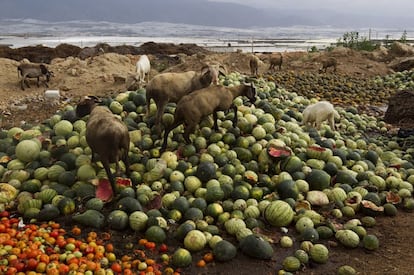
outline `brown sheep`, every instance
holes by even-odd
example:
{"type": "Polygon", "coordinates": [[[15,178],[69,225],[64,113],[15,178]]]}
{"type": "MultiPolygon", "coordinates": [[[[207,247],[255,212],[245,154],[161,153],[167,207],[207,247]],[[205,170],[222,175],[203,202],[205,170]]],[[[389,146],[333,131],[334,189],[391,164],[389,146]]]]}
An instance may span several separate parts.
{"type": "Polygon", "coordinates": [[[127,126],[122,121],[115,117],[113,113],[105,106],[96,106],[99,101],[96,97],[89,96],[82,100],[76,107],[76,113],[78,117],[82,117],[86,115],[90,114],[86,128],[86,140],[92,152],[92,162],[95,162],[95,154],[98,154],[111,184],[113,192],[115,192],[115,180],[113,175],[110,170],[110,163],[116,163],[116,174],[120,173],[119,164],[120,159],[124,162],[126,169],[126,174],[129,178],[130,172],[129,167],[128,154],[130,146],[130,138],[127,126]]]}
{"type": "Polygon", "coordinates": [[[270,64],[269,69],[270,70],[273,72],[275,71],[275,67],[278,66],[279,70],[281,70],[283,61],[283,56],[281,53],[280,56],[271,56],[269,60],[270,64]]]}
{"type": "Polygon", "coordinates": [[[184,96],[196,90],[207,87],[212,83],[218,83],[218,74],[223,72],[216,65],[204,65],[200,72],[190,71],[179,73],[162,73],[157,75],[151,79],[146,88],[147,116],[150,112],[150,103],[152,98],[157,106],[157,112],[155,120],[155,128],[158,135],[161,131],[161,121],[164,110],[167,103],[172,102],[176,103],[184,96]]]}
{"type": "Polygon", "coordinates": [[[336,58],[332,57],[330,57],[321,61],[322,65],[322,68],[319,69],[319,72],[326,72],[328,67],[333,67],[333,72],[336,72],[338,63],[336,58]]]}
{"type": "Polygon", "coordinates": [[[22,63],[17,67],[19,78],[20,76],[22,77],[21,82],[21,89],[24,90],[24,85],[25,83],[29,89],[30,87],[28,81],[27,83],[27,78],[37,78],[37,87],[39,87],[40,79],[40,77],[44,76],[47,78],[43,82],[46,87],[49,87],[47,83],[48,82],[50,81],[50,77],[54,74],[52,72],[48,70],[46,66],[44,64],[22,63]]]}
{"type": "Polygon", "coordinates": [[[255,55],[251,55],[249,61],[249,65],[250,71],[252,76],[257,76],[258,74],[258,70],[260,62],[260,58],[255,55]]]}
{"type": "Polygon", "coordinates": [[[174,122],[165,129],[163,144],[161,150],[162,151],[166,150],[168,136],[171,130],[183,123],[185,124],[184,138],[187,143],[191,142],[189,137],[190,133],[194,132],[196,127],[203,118],[213,114],[214,124],[214,129],[218,131],[217,118],[217,112],[232,109],[234,110],[234,115],[233,122],[235,126],[237,123],[237,106],[232,103],[234,99],[239,96],[246,96],[252,104],[256,99],[256,91],[253,84],[243,84],[231,87],[223,86],[212,86],[198,90],[190,94],[185,96],[178,102],[174,116],[174,122]]]}

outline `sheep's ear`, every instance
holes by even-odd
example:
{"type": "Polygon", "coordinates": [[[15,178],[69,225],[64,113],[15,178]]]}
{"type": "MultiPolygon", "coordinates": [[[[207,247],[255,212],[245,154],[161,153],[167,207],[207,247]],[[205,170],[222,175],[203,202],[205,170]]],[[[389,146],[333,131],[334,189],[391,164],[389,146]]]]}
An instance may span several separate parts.
{"type": "Polygon", "coordinates": [[[103,101],[97,97],[93,95],[88,95],[90,96],[86,96],[85,99],[93,100],[95,103],[100,103],[103,101]]]}
{"type": "Polygon", "coordinates": [[[227,70],[226,69],[223,65],[219,65],[219,74],[223,75],[224,77],[227,73],[227,70]]]}
{"type": "Polygon", "coordinates": [[[201,74],[204,74],[210,70],[210,66],[208,64],[204,64],[202,68],[201,69],[201,74]]]}

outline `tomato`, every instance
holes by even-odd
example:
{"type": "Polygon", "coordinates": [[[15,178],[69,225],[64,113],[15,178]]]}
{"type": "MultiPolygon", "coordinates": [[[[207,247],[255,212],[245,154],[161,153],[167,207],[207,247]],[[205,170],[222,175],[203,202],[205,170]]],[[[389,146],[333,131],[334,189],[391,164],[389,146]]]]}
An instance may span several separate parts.
{"type": "Polygon", "coordinates": [[[46,263],[47,265],[50,261],[50,259],[48,255],[46,254],[41,254],[39,258],[39,261],[42,262],[46,263]]]}
{"type": "Polygon", "coordinates": [[[26,266],[27,270],[35,270],[38,264],[38,261],[36,259],[32,258],[31,258],[27,261],[26,266]]]}
{"type": "Polygon", "coordinates": [[[122,267],[119,263],[115,262],[113,264],[112,262],[111,268],[113,272],[117,273],[121,273],[122,271],[122,267]]]}
{"type": "Polygon", "coordinates": [[[15,275],[18,271],[15,267],[9,266],[6,271],[6,275],[15,275]]]}
{"type": "Polygon", "coordinates": [[[11,214],[7,211],[5,210],[0,212],[0,217],[3,217],[1,218],[5,217],[9,217],[10,215],[11,214]]]}
{"type": "Polygon", "coordinates": [[[59,236],[59,232],[57,230],[53,230],[53,231],[49,233],[49,236],[55,238],[57,238],[59,236]]]}
{"type": "Polygon", "coordinates": [[[159,248],[159,252],[167,252],[168,250],[168,246],[165,244],[161,244],[159,248]]]}

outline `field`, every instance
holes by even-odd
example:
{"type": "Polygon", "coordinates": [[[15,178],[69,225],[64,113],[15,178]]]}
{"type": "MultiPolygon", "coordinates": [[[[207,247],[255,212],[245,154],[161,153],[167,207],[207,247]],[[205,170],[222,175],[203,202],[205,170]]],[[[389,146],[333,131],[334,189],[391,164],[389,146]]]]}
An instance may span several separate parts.
{"type": "MultiPolygon", "coordinates": [[[[390,61],[400,56],[390,54],[384,56],[338,48],[326,53],[308,53],[304,52],[284,53],[285,59],[282,70],[272,74],[267,71],[268,65],[266,61],[259,67],[259,75],[268,81],[274,81],[277,87],[282,87],[299,95],[310,96],[330,100],[333,104],[346,110],[352,107],[360,112],[376,116],[380,122],[389,99],[396,91],[397,87],[384,86],[368,94],[369,80],[393,74],[388,65],[390,61]],[[319,73],[320,61],[327,56],[334,56],[339,62],[337,72],[319,73]],[[337,87],[345,87],[347,92],[338,93],[337,87]]],[[[37,88],[34,83],[23,92],[20,88],[16,67],[19,62],[9,58],[0,58],[0,105],[2,112],[2,129],[8,129],[15,126],[23,127],[25,123],[32,125],[40,124],[68,105],[74,105],[85,95],[114,96],[125,91],[125,84],[121,81],[114,81],[114,76],[124,77],[135,71],[135,65],[138,55],[107,52],[104,54],[82,60],[72,57],[53,59],[49,66],[55,75],[49,83],[49,89],[59,89],[62,99],[58,102],[47,102],[43,97],[44,87],[37,88]]],[[[413,256],[410,241],[414,224],[414,214],[399,207],[398,213],[392,217],[381,215],[376,218],[377,225],[366,230],[377,236],[380,242],[379,248],[374,251],[369,251],[360,246],[352,249],[344,247],[333,238],[320,241],[329,248],[329,261],[325,264],[310,263],[302,266],[295,274],[336,274],[338,268],[343,265],[349,265],[356,269],[357,274],[411,274],[413,269],[410,260],[413,256]]],[[[263,261],[250,258],[239,252],[236,258],[231,261],[223,263],[215,261],[202,268],[195,265],[196,261],[202,258],[208,249],[193,254],[193,265],[179,270],[184,274],[276,274],[282,267],[283,258],[293,254],[300,244],[299,237],[293,225],[289,225],[287,234],[282,233],[279,228],[269,227],[270,232],[264,232],[274,239],[274,253],[271,260],[263,261]],[[292,248],[282,248],[278,243],[281,235],[288,235],[295,241],[292,248]]],[[[248,53],[209,53],[186,55],[175,52],[174,57],[161,53],[152,53],[150,57],[152,65],[151,77],[162,71],[183,71],[200,69],[203,62],[219,62],[226,66],[228,73],[235,72],[249,76],[248,53]]],[[[135,249],[142,234],[128,230],[120,232],[112,229],[104,228],[111,236],[110,242],[114,244],[114,250],[119,259],[134,250],[127,246],[132,242],[135,249]]],[[[68,216],[56,219],[69,233],[74,225],[72,219],[68,216]]],[[[395,127],[386,124],[388,131],[374,131],[368,134],[377,137],[383,135],[389,137],[395,132],[395,127]]],[[[166,242],[169,248],[168,253],[172,254],[173,250],[182,244],[170,237],[166,242]]],[[[78,238],[85,237],[92,228],[83,228],[83,232],[78,238]]],[[[343,224],[347,219],[331,219],[343,224]]],[[[159,254],[152,251],[148,254],[159,258],[159,254]]],[[[236,243],[234,236],[225,235],[231,240],[236,243]]],[[[357,213],[355,218],[362,218],[363,214],[357,213]]]]}

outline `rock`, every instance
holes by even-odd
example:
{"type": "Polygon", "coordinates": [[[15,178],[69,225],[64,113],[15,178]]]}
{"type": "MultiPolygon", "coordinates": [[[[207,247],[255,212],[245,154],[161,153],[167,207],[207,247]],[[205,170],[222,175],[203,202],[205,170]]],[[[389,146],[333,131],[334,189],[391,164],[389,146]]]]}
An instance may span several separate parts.
{"type": "Polygon", "coordinates": [[[393,61],[389,63],[388,67],[394,70],[395,71],[400,71],[409,70],[413,68],[414,68],[414,57],[400,57],[402,58],[397,58],[393,60],[393,61]]]}
{"type": "Polygon", "coordinates": [[[385,113],[384,117],[384,121],[391,124],[398,126],[409,128],[414,128],[414,110],[412,107],[414,103],[414,91],[401,91],[393,95],[395,96],[390,97],[388,107],[385,113]]]}
{"type": "Polygon", "coordinates": [[[113,74],[114,83],[117,84],[125,83],[126,79],[124,76],[117,74],[113,74]]]}

